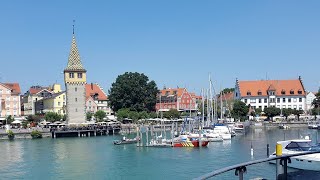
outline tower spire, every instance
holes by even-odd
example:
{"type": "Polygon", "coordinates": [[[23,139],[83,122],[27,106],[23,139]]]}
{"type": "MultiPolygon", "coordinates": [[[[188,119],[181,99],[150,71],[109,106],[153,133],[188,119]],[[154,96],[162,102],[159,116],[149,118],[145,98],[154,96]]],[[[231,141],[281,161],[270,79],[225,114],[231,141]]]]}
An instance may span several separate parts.
{"type": "Polygon", "coordinates": [[[75,20],[73,20],[73,36],[74,34],[74,30],[75,20]]]}

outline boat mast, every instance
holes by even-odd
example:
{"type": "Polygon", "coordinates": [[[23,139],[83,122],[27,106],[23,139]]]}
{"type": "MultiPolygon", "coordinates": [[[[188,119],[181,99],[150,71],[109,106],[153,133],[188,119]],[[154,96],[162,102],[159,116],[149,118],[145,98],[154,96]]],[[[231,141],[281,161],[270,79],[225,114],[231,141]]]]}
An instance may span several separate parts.
{"type": "Polygon", "coordinates": [[[206,123],[208,127],[210,124],[210,118],[211,114],[210,116],[209,105],[210,107],[209,100],[209,91],[207,88],[207,94],[206,92],[207,96],[206,94],[207,104],[207,122],[206,123]]]}
{"type": "Polygon", "coordinates": [[[223,93],[220,87],[221,92],[220,90],[220,112],[221,110],[220,115],[220,119],[223,119],[223,111],[222,113],[223,108],[222,95],[223,93]]]}
{"type": "Polygon", "coordinates": [[[202,120],[201,124],[203,128],[204,126],[204,114],[205,110],[204,109],[205,107],[204,102],[205,104],[204,95],[204,89],[202,89],[202,94],[201,92],[202,100],[202,120]]]}

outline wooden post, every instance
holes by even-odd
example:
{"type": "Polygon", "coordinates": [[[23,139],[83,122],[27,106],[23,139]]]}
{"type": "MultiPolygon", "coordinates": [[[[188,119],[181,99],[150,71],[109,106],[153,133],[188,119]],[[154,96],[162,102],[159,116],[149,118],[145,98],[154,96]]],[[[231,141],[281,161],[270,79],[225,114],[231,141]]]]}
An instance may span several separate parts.
{"type": "Polygon", "coordinates": [[[138,139],[137,144],[138,147],[141,140],[141,137],[139,137],[139,127],[137,125],[136,129],[137,133],[137,137],[135,137],[140,139],[140,142],[138,139]]]}

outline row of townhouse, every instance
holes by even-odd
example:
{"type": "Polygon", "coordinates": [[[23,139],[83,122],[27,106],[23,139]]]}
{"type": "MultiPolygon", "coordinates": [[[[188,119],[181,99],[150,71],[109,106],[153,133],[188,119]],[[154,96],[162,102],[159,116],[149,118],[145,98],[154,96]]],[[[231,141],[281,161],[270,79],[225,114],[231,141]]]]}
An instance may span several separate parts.
{"type": "Polygon", "coordinates": [[[248,105],[250,105],[252,109],[260,108],[263,110],[267,107],[273,106],[281,109],[288,108],[300,110],[307,112],[312,108],[312,102],[315,97],[315,93],[311,92],[307,93],[304,87],[301,77],[297,79],[289,80],[269,80],[247,81],[241,81],[237,80],[235,86],[234,99],[240,100],[248,105]]]}
{"type": "MultiPolygon", "coordinates": [[[[46,87],[40,86],[34,86],[30,87],[28,91],[22,95],[21,94],[19,83],[0,83],[0,117],[2,121],[8,116],[10,115],[15,117],[32,115],[39,114],[44,114],[47,112],[55,112],[62,115],[66,114],[66,92],[62,90],[60,84],[54,84],[51,86],[46,87]]],[[[86,112],[90,112],[94,113],[99,110],[105,111],[107,115],[111,115],[113,113],[108,103],[108,98],[102,88],[97,84],[90,83],[92,84],[86,84],[85,88],[86,94],[86,112]]]]}

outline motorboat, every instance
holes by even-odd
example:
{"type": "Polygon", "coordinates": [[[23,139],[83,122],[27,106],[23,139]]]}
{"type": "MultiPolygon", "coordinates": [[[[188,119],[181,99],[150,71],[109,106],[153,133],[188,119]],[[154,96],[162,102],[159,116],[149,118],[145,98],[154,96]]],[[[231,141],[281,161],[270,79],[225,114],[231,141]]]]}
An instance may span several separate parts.
{"type": "Polygon", "coordinates": [[[222,142],[223,140],[222,136],[221,136],[217,133],[213,131],[215,130],[209,129],[204,129],[203,132],[204,130],[203,134],[204,135],[202,136],[207,138],[209,142],[222,142]]]}
{"type": "Polygon", "coordinates": [[[231,140],[231,133],[228,127],[224,125],[215,125],[213,131],[214,133],[219,134],[222,138],[224,140],[231,140]]]}
{"type": "Polygon", "coordinates": [[[140,138],[132,138],[134,139],[129,139],[119,140],[115,140],[113,141],[114,145],[130,144],[133,144],[138,142],[139,140],[138,139],[140,138]]]}
{"type": "Polygon", "coordinates": [[[316,123],[308,123],[308,129],[318,129],[318,126],[320,126],[316,123]]]}
{"type": "MultiPolygon", "coordinates": [[[[276,143],[282,145],[282,155],[289,155],[306,152],[314,151],[318,151],[320,150],[320,146],[313,146],[308,138],[304,139],[290,140],[284,141],[280,141],[276,143]]],[[[291,163],[288,163],[288,167],[299,169],[308,170],[319,171],[320,169],[320,153],[316,153],[316,154],[305,155],[301,156],[291,157],[291,163]]],[[[277,153],[273,153],[270,157],[275,157],[277,153]]],[[[274,161],[270,163],[275,163],[275,161],[274,161]]]]}
{"type": "Polygon", "coordinates": [[[205,138],[201,138],[199,142],[199,138],[193,138],[188,136],[190,135],[181,135],[177,138],[174,138],[173,143],[172,141],[172,146],[175,147],[206,147],[208,145],[209,141],[205,138]],[[201,141],[201,145],[200,143],[201,141]]]}

